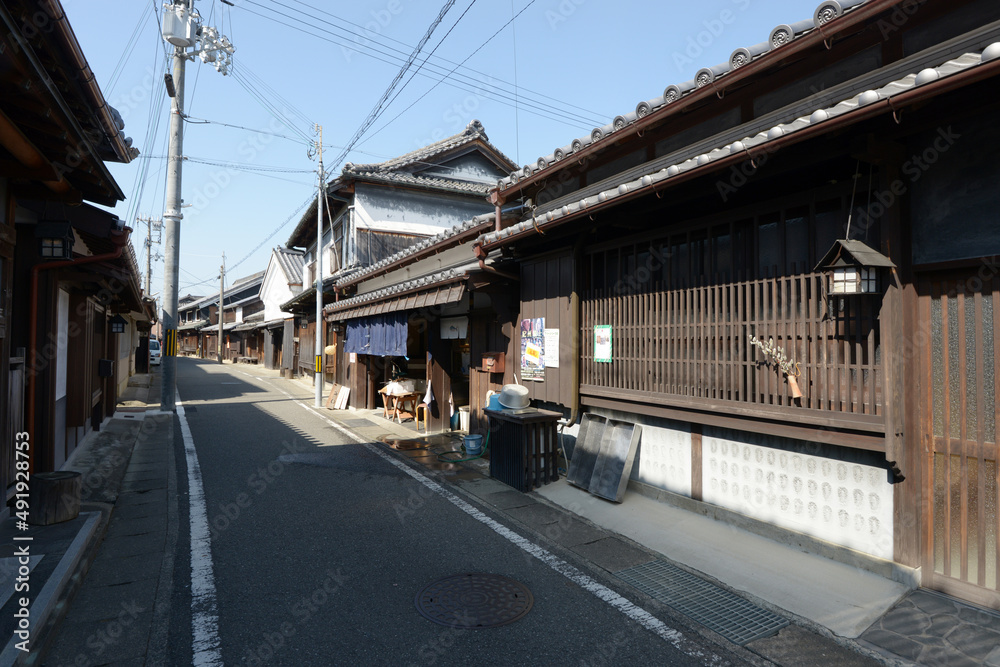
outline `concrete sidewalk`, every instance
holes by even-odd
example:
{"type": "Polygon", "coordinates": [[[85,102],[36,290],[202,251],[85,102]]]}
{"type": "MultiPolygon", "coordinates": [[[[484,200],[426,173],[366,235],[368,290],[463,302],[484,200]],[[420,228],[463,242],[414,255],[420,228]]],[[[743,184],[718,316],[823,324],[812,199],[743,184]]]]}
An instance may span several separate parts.
{"type": "MultiPolygon", "coordinates": [[[[30,651],[25,652],[8,643],[0,659],[0,665],[70,664],[74,665],[117,664],[123,660],[165,654],[166,637],[152,634],[157,615],[165,613],[161,598],[169,593],[173,550],[168,537],[176,534],[177,514],[173,451],[173,417],[146,409],[159,404],[158,372],[133,376],[115,414],[82,442],[63,469],[81,472],[81,515],[75,521],[30,529],[32,552],[40,557],[31,574],[31,591],[39,591],[32,601],[30,651]]],[[[14,527],[12,519],[0,526],[0,545],[12,544],[14,527]]],[[[4,606],[3,619],[13,618],[4,606]]]]}

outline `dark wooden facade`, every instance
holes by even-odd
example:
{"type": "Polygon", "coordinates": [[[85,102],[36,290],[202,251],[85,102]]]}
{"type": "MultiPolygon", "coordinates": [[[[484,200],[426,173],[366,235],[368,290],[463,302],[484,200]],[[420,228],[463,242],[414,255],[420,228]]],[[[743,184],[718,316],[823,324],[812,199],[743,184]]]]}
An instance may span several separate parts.
{"type": "MultiPolygon", "coordinates": [[[[849,13],[794,49],[780,48],[704,91],[697,90],[626,128],[552,165],[544,162],[493,192],[498,208],[530,197],[540,206],[505,235],[480,237],[481,256],[503,247],[521,263],[520,318],[544,317],[560,329],[560,368],[545,370],[545,382],[527,382],[534,399],[574,416],[589,409],[674,421],[689,432],[692,499],[707,494],[703,434],[752,434],[744,439],[777,453],[803,446],[830,461],[859,461],[891,482],[891,560],[921,570],[922,584],[1000,609],[1000,446],[997,438],[1000,343],[995,313],[1000,305],[1000,203],[995,90],[1000,59],[977,58],[987,44],[1000,41],[1000,8],[995,3],[931,1],[889,34],[876,28],[900,3],[870,2],[849,21],[849,13]],[[837,238],[859,239],[895,262],[896,268],[883,271],[877,293],[844,298],[830,293],[817,263],[837,238]],[[792,136],[769,130],[892,81],[907,94],[826,123],[827,115],[792,136]],[[801,397],[794,397],[783,374],[750,343],[750,336],[771,340],[794,360],[801,397]],[[912,75],[967,55],[970,71],[914,86],[912,75]],[[708,152],[759,132],[767,134],[772,145],[727,153],[713,163],[708,152]],[[594,326],[612,326],[612,360],[596,359],[594,326]],[[688,170],[657,186],[653,176],[678,163],[688,170]],[[567,382],[575,363],[578,381],[567,382]],[[575,340],[578,354],[565,353],[575,340]]],[[[508,364],[519,367],[520,344],[508,364]]]]}

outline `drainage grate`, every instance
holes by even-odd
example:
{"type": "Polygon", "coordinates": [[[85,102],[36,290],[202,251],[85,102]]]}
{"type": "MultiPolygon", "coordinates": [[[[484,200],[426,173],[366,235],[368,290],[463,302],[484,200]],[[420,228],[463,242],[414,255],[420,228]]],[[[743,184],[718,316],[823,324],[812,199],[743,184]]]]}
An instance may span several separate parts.
{"type": "Polygon", "coordinates": [[[466,573],[447,577],[429,584],[416,595],[415,604],[420,614],[433,622],[455,628],[490,628],[502,626],[520,619],[529,612],[533,604],[533,595],[522,583],[500,575],[484,573],[466,573]]]}
{"type": "Polygon", "coordinates": [[[616,573],[617,577],[691,618],[731,641],[741,646],[758,639],[772,635],[789,624],[787,620],[713,584],[663,561],[652,561],[616,573]]]}

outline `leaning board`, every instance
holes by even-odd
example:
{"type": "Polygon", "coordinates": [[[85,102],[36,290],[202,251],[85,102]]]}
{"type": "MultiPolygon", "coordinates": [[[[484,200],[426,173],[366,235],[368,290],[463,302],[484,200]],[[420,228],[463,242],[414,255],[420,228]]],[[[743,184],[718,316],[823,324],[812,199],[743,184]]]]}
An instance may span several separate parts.
{"type": "Polygon", "coordinates": [[[585,412],[582,418],[581,425],[573,451],[572,459],[569,464],[567,475],[567,481],[574,485],[584,489],[589,489],[603,439],[608,420],[603,417],[585,412]]]}
{"type": "Polygon", "coordinates": [[[590,493],[614,502],[622,502],[633,465],[635,455],[641,435],[641,426],[633,423],[615,420],[608,420],[600,450],[589,486],[590,493]]]}

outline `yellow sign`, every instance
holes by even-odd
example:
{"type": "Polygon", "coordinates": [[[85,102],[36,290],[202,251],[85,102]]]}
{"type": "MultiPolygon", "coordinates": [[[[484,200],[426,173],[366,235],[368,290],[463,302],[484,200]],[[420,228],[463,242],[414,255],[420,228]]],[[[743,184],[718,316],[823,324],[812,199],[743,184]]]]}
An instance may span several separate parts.
{"type": "Polygon", "coordinates": [[[322,356],[320,355],[316,355],[315,360],[315,371],[316,373],[320,373],[322,369],[321,362],[322,356]]]}
{"type": "Polygon", "coordinates": [[[162,356],[176,356],[177,346],[177,329],[168,329],[165,334],[164,343],[162,347],[162,356]]]}

